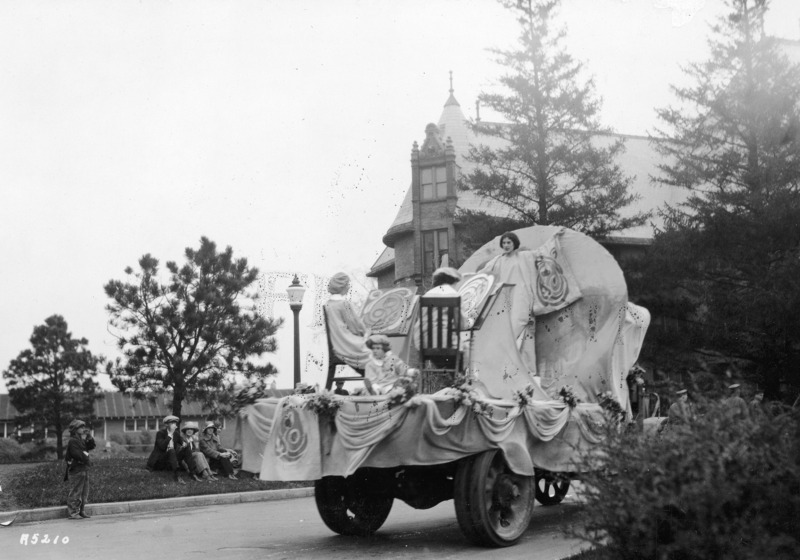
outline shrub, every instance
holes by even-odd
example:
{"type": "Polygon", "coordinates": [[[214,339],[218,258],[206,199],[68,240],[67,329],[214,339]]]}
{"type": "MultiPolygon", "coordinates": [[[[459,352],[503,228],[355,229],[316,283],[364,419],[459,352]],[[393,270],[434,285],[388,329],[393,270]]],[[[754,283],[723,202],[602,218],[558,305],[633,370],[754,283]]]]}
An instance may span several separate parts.
{"type": "Polygon", "coordinates": [[[123,434],[119,433],[111,433],[108,439],[111,441],[120,445],[125,445],[125,437],[123,434]]]}
{"type": "Polygon", "coordinates": [[[138,451],[141,444],[141,438],[139,432],[129,432],[124,434],[124,439],[125,445],[128,450],[132,452],[138,451]]]}
{"type": "Polygon", "coordinates": [[[21,461],[21,456],[25,450],[14,438],[0,438],[0,463],[7,463],[21,461]]]}
{"type": "Polygon", "coordinates": [[[153,445],[155,438],[153,431],[142,431],[140,435],[140,440],[142,444],[140,450],[145,453],[149,452],[153,449],[153,445]]]}
{"type": "Polygon", "coordinates": [[[135,455],[124,446],[112,440],[108,441],[101,438],[95,438],[96,448],[92,453],[91,456],[93,460],[99,459],[118,458],[130,458],[135,455]]]}
{"type": "Polygon", "coordinates": [[[800,411],[786,410],[775,416],[761,414],[748,419],[734,418],[722,405],[708,404],[703,415],[689,426],[674,426],[657,436],[648,438],[636,433],[611,434],[601,447],[597,468],[584,476],[586,505],[583,523],[571,532],[597,545],[604,545],[609,558],[630,559],[771,559],[800,557],[800,532],[797,521],[800,517],[800,411]]]}
{"type": "Polygon", "coordinates": [[[25,450],[20,456],[21,461],[41,462],[42,461],[51,461],[57,459],[57,451],[56,446],[45,442],[43,443],[30,443],[23,446],[25,450]]]}

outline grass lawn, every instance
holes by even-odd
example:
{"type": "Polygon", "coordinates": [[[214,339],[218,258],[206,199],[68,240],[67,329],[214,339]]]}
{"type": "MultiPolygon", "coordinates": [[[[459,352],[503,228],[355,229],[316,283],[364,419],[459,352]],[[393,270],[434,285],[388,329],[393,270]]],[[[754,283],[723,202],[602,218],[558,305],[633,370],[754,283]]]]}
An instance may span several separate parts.
{"type": "MultiPolygon", "coordinates": [[[[254,479],[252,474],[241,470],[238,481],[220,477],[216,482],[199,482],[189,479],[186,472],[180,473],[186,484],[176,484],[170,472],[150,472],[145,467],[146,458],[109,458],[95,460],[90,469],[89,503],[121,502],[176,497],[304,487],[310,486],[312,482],[271,482],[254,479]]],[[[8,511],[65,505],[68,486],[63,480],[65,465],[64,460],[33,464],[7,469],[1,478],[0,511],[8,511]]]]}

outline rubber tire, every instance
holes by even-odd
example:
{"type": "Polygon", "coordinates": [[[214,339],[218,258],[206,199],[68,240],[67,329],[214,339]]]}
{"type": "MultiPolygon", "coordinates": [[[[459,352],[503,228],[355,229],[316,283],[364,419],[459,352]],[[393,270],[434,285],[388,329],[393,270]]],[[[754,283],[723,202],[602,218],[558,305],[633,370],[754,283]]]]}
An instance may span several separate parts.
{"type": "Polygon", "coordinates": [[[315,482],[315,500],[319,514],[327,527],[338,534],[350,536],[368,536],[373,534],[383,525],[391,510],[394,499],[390,497],[376,497],[368,495],[349,485],[346,479],[342,477],[326,477],[315,482]]]}
{"type": "Polygon", "coordinates": [[[556,505],[562,502],[568,492],[570,485],[570,480],[565,478],[561,478],[549,471],[545,471],[537,469],[535,472],[536,486],[536,499],[541,505],[546,506],[556,505]]]}
{"type": "Polygon", "coordinates": [[[515,544],[527,529],[533,512],[535,497],[534,478],[515,474],[508,467],[500,450],[492,450],[461,460],[456,473],[454,491],[454,499],[457,519],[462,532],[468,540],[477,545],[488,547],[506,547],[515,544]],[[506,501],[508,505],[500,503],[501,499],[506,501]]]}

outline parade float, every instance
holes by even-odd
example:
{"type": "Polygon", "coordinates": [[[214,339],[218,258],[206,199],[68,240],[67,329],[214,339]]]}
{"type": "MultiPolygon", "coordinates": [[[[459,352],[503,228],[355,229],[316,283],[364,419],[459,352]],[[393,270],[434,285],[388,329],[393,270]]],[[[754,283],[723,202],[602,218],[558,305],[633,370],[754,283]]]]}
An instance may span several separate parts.
{"type": "Polygon", "coordinates": [[[610,413],[630,411],[625,376],[637,359],[649,321],[648,311],[629,302],[623,273],[614,258],[592,238],[565,228],[536,226],[515,231],[521,242],[519,249],[502,255],[498,237],[473,254],[459,269],[464,277],[458,287],[462,313],[460,362],[452,372],[418,358],[419,309],[425,297],[406,287],[377,291],[365,303],[363,319],[374,331],[390,333],[393,349],[420,368],[420,373],[383,395],[338,396],[326,390],[258,400],[241,409],[237,428],[243,452],[243,468],[265,480],[314,481],[318,512],[329,529],[344,535],[369,535],[381,528],[396,498],[420,510],[453,498],[459,527],[471,542],[485,546],[507,546],[515,543],[528,528],[535,501],[545,506],[559,503],[568,491],[570,480],[586,469],[586,458],[605,436],[610,413]]]}

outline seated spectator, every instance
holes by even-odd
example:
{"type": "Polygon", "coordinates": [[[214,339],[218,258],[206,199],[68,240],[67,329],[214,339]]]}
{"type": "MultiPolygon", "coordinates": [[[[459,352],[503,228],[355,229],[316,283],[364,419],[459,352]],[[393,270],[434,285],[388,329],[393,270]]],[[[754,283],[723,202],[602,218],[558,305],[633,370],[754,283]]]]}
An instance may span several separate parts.
{"type": "Polygon", "coordinates": [[[392,353],[389,339],[386,335],[376,334],[369,337],[366,342],[366,346],[371,350],[372,355],[365,367],[365,385],[368,392],[373,395],[387,393],[407,370],[407,365],[399,358],[392,353]]]}
{"type": "Polygon", "coordinates": [[[231,460],[233,453],[229,450],[221,446],[216,424],[212,422],[208,422],[203,430],[202,434],[199,441],[201,451],[205,456],[211,468],[220,471],[230,479],[237,480],[231,460]]]}
{"type": "Polygon", "coordinates": [[[218,480],[212,472],[204,454],[200,451],[198,437],[200,430],[199,425],[195,422],[188,422],[180,429],[189,449],[195,464],[195,471],[193,474],[196,480],[206,480],[210,482],[218,480]]]}
{"type": "Polygon", "coordinates": [[[190,473],[194,473],[196,469],[192,454],[188,446],[177,429],[179,418],[172,415],[167,415],[162,422],[164,427],[156,433],[154,448],[147,461],[147,467],[151,470],[169,470],[173,472],[175,481],[181,484],[186,484],[179,476],[179,470],[181,462],[185,462],[190,473]]]}
{"type": "Polygon", "coordinates": [[[348,390],[344,389],[344,381],[336,381],[336,387],[334,391],[334,395],[335,394],[343,396],[347,396],[350,394],[348,390]]]}

